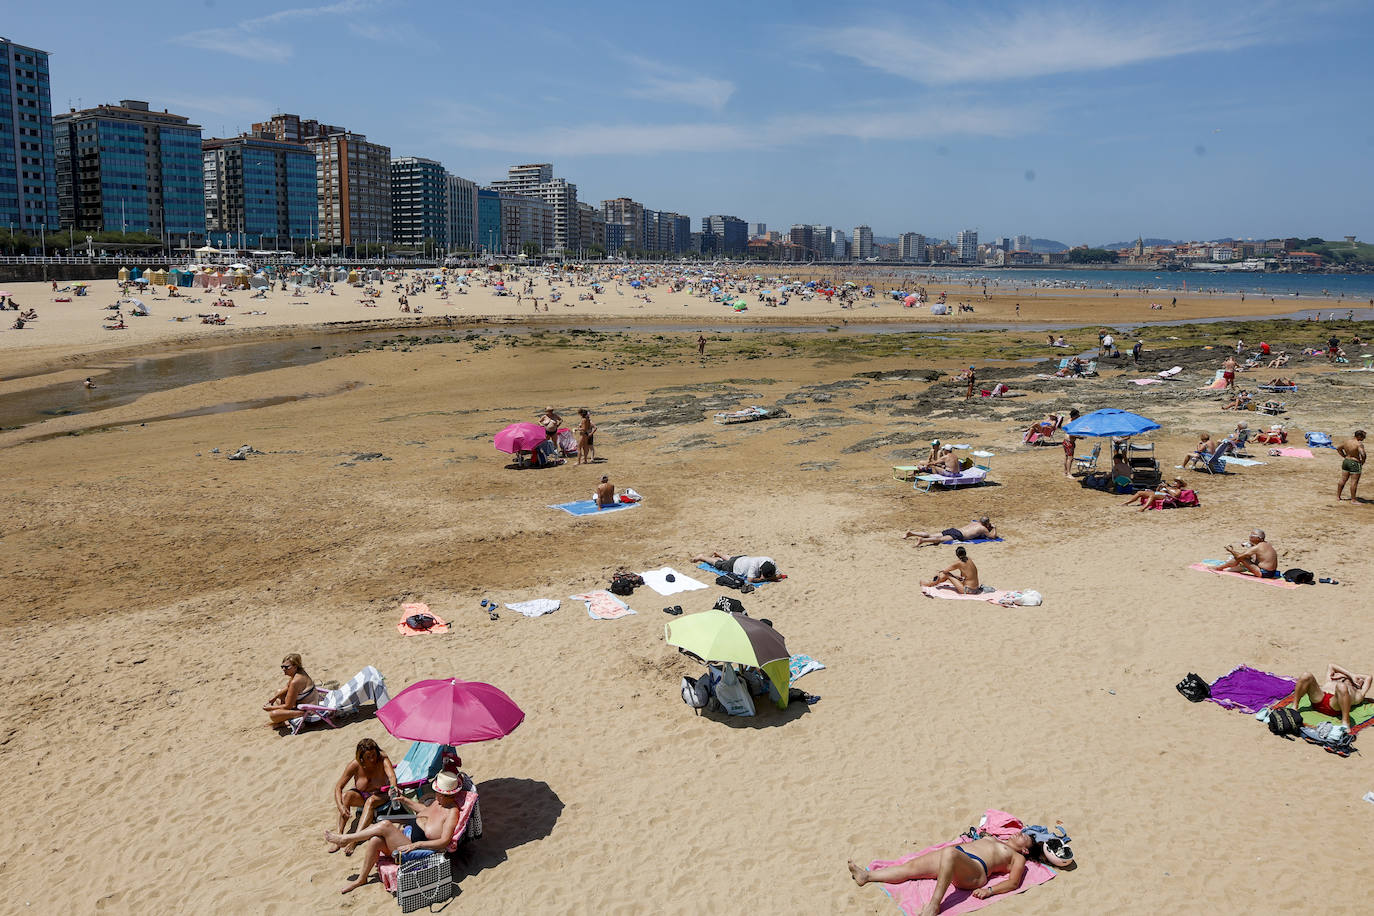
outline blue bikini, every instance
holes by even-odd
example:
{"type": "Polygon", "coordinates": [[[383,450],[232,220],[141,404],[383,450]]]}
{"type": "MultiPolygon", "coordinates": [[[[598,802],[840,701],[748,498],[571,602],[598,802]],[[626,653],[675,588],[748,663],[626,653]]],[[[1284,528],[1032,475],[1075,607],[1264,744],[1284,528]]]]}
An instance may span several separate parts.
{"type": "Polygon", "coordinates": [[[970,852],[969,852],[960,845],[954,847],[964,854],[978,863],[984,872],[986,877],[990,874],[986,862],[978,856],[970,852]]]}

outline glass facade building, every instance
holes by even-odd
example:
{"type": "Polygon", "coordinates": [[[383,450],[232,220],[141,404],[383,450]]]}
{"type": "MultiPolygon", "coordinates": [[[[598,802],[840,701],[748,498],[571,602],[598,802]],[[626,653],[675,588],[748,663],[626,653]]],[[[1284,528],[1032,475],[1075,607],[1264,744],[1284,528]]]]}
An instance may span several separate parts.
{"type": "Polygon", "coordinates": [[[146,102],[125,99],[118,104],[65,113],[53,118],[60,225],[80,231],[115,231],[144,232],[183,244],[199,244],[204,238],[206,225],[200,126],[179,115],[150,111],[146,102]]]}
{"type": "Polygon", "coordinates": [[[420,250],[425,244],[437,244],[446,250],[450,242],[448,228],[447,196],[448,184],[444,166],[437,161],[416,157],[406,157],[391,160],[391,238],[396,245],[420,250]]]}
{"type": "Polygon", "coordinates": [[[52,122],[48,56],[45,51],[16,44],[0,36],[0,225],[15,231],[37,236],[42,229],[55,230],[59,225],[55,143],[52,122]]]}
{"type": "Polygon", "coordinates": [[[493,254],[503,252],[503,236],[501,194],[493,189],[479,188],[477,192],[477,230],[476,247],[483,252],[493,254]]]}
{"type": "Polygon", "coordinates": [[[314,240],[318,211],[316,164],[314,152],[303,143],[285,142],[249,135],[234,138],[205,140],[201,145],[207,234],[211,243],[219,246],[288,249],[297,241],[314,240]]]}

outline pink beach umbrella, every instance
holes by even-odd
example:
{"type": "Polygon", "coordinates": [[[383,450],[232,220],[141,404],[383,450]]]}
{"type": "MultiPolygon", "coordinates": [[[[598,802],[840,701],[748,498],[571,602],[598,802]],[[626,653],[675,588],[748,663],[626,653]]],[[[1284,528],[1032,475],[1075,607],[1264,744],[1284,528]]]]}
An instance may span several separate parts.
{"type": "Polygon", "coordinates": [[[543,442],[547,436],[545,429],[539,424],[531,422],[521,422],[509,425],[496,434],[494,438],[494,446],[499,450],[512,454],[521,451],[533,449],[543,442]]]}
{"type": "Polygon", "coordinates": [[[525,715],[508,695],[490,684],[454,679],[420,681],[405,688],[379,710],[376,715],[389,733],[398,739],[453,745],[499,739],[513,731],[523,720],[525,715]]]}

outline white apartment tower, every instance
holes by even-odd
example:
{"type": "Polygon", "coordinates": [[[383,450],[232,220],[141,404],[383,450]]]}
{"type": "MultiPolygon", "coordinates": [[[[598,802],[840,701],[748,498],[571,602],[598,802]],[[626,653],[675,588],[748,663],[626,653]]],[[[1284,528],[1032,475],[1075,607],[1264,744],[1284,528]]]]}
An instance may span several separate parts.
{"type": "Polygon", "coordinates": [[[864,225],[854,227],[853,234],[853,258],[860,260],[866,260],[874,255],[873,236],[871,227],[864,225]]]}
{"type": "Polygon", "coordinates": [[[977,260],[978,238],[978,232],[974,230],[962,230],[956,235],[955,244],[957,251],[957,259],[964,263],[973,263],[977,260]]]}
{"type": "Polygon", "coordinates": [[[578,245],[580,219],[578,211],[577,186],[565,179],[553,179],[551,162],[509,167],[507,179],[492,182],[492,188],[505,193],[538,198],[553,206],[553,224],[552,249],[562,251],[574,250],[578,245]]]}
{"type": "Polygon", "coordinates": [[[912,232],[899,235],[899,259],[906,261],[925,262],[927,258],[926,247],[926,239],[924,235],[912,232]]]}

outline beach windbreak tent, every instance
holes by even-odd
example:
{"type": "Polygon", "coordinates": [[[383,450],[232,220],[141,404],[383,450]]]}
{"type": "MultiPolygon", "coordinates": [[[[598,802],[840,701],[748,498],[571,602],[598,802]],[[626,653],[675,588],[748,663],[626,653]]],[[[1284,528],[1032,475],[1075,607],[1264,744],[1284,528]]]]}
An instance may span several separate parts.
{"type": "Polygon", "coordinates": [[[1102,409],[1083,416],[1067,424],[1064,428],[1065,435],[1084,437],[1128,437],[1159,429],[1161,425],[1152,420],[1132,412],[1115,409],[1102,409]]]}

